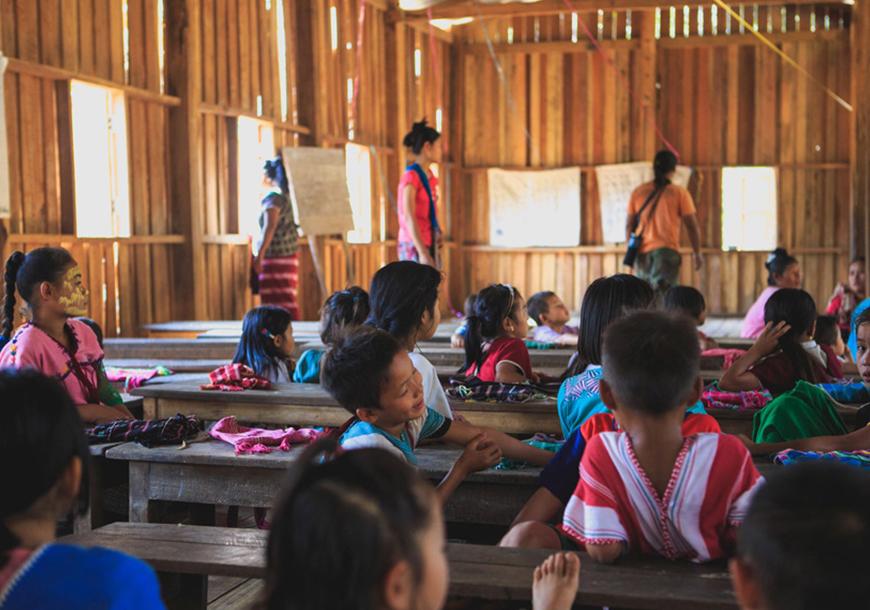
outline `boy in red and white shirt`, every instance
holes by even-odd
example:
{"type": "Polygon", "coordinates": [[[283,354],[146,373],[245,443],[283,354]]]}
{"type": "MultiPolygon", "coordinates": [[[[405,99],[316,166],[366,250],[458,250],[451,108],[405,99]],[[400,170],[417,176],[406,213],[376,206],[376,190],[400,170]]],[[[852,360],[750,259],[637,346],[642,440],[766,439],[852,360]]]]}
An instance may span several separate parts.
{"type": "Polygon", "coordinates": [[[755,490],[763,481],[753,464],[749,452],[735,436],[705,432],[684,437],[681,428],[687,405],[695,403],[702,388],[698,379],[700,351],[694,327],[687,318],[643,310],[612,323],[605,333],[600,391],[603,401],[614,413],[623,431],[599,433],[589,441],[580,465],[580,481],[565,510],[561,531],[574,541],[585,546],[591,558],[609,563],[625,553],[657,554],[672,559],[683,558],[701,562],[724,557],[733,546],[737,527],[742,521],[755,490]]]}

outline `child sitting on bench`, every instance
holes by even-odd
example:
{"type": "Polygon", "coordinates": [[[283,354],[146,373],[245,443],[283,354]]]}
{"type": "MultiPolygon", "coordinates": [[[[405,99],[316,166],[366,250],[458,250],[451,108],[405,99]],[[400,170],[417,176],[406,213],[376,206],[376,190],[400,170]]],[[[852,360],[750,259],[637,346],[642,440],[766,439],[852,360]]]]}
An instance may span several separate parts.
{"type": "Polygon", "coordinates": [[[753,500],[738,534],[736,558],[730,561],[730,570],[737,600],[743,610],[816,610],[820,609],[857,610],[866,608],[870,595],[870,581],[866,574],[866,555],[870,544],[870,475],[853,466],[821,462],[784,467],[761,488],[753,500]]]}
{"type": "MultiPolygon", "coordinates": [[[[268,541],[265,586],[257,610],[322,610],[328,608],[355,608],[367,610],[441,610],[447,598],[449,580],[442,509],[430,484],[402,460],[382,449],[369,448],[343,453],[334,458],[337,448],[335,437],[323,438],[308,448],[292,467],[277,505],[268,541]]],[[[577,592],[580,564],[576,554],[554,554],[535,570],[533,580],[533,610],[569,610],[577,592]]]]}
{"type": "Polygon", "coordinates": [[[702,389],[699,376],[700,351],[694,324],[686,318],[653,311],[639,311],[612,323],[604,334],[600,395],[620,424],[621,432],[600,432],[589,441],[581,462],[579,483],[564,512],[561,530],[573,541],[584,545],[592,559],[610,563],[625,553],[658,554],[670,559],[685,558],[700,562],[724,557],[734,541],[735,530],[742,520],[754,491],[762,480],[752,462],[750,454],[737,437],[713,432],[684,436],[681,429],[687,406],[695,402],[702,389]]]}
{"type": "Polygon", "coordinates": [[[274,305],[265,305],[248,310],[243,321],[242,334],[233,359],[233,364],[242,364],[250,368],[258,376],[268,380],[273,383],[290,383],[294,367],[292,356],[295,344],[292,332],[291,315],[287,309],[274,305]]]}
{"type": "Polygon", "coordinates": [[[541,291],[532,295],[527,302],[528,313],[537,325],[532,332],[532,340],[542,343],[552,343],[576,348],[579,332],[577,328],[569,325],[570,313],[561,299],[553,291],[541,291]]]}
{"type": "MultiPolygon", "coordinates": [[[[370,312],[369,295],[364,289],[358,286],[352,286],[346,289],[335,292],[327,298],[321,310],[320,329],[320,337],[323,344],[327,347],[334,343],[341,334],[364,323],[370,312]]],[[[325,350],[321,348],[313,348],[304,351],[300,356],[293,374],[293,383],[320,383],[320,368],[321,360],[325,350]]]]}
{"type": "Polygon", "coordinates": [[[427,439],[441,439],[452,444],[464,446],[465,450],[438,488],[440,497],[445,500],[469,474],[494,466],[504,455],[512,459],[539,465],[547,464],[552,453],[529,446],[501,432],[474,427],[462,421],[448,419],[425,403],[422,380],[403,346],[388,333],[367,327],[361,327],[339,340],[324,356],[321,379],[323,387],[354,417],[341,436],[341,445],[346,449],[378,447],[388,450],[412,464],[416,464],[415,449],[420,442],[427,439]]]}
{"type": "Polygon", "coordinates": [[[57,381],[34,370],[0,369],[0,390],[3,424],[0,428],[0,478],[5,486],[0,498],[0,603],[4,610],[31,610],[35,608],[156,610],[164,609],[155,572],[143,562],[115,551],[96,548],[88,549],[55,542],[57,523],[73,510],[83,514],[88,508],[87,493],[80,493],[84,482],[88,482],[89,450],[78,412],[64,387],[57,381]]]}

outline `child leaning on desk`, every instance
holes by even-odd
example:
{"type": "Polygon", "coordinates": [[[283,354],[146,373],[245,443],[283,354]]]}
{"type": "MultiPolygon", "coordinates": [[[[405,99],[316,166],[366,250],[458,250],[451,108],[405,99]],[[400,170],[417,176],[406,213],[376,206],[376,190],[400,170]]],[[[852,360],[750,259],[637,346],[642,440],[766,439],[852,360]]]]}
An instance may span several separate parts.
{"type": "Polygon", "coordinates": [[[439,495],[444,501],[469,474],[494,466],[503,456],[537,465],[545,465],[552,453],[525,444],[501,432],[476,427],[462,421],[450,420],[425,404],[421,377],[402,345],[388,333],[362,326],[338,340],[323,358],[321,381],[324,388],[354,417],[341,436],[340,443],[346,449],[377,447],[385,449],[412,464],[416,463],[415,450],[419,442],[426,439],[441,439],[452,444],[464,446],[465,450],[438,488],[439,495]]]}

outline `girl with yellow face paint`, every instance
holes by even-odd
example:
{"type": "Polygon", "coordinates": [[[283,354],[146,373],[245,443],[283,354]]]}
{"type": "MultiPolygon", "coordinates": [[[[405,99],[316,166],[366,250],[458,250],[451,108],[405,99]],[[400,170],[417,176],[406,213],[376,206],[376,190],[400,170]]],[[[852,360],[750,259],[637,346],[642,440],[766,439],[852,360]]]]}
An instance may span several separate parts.
{"type": "Polygon", "coordinates": [[[132,417],[106,378],[103,366],[103,352],[95,334],[85,323],[73,318],[88,313],[88,293],[83,282],[81,270],[69,252],[62,248],[39,248],[28,253],[14,252],[7,261],[5,271],[5,298],[0,336],[0,367],[34,368],[59,380],[65,387],[85,422],[100,423],[132,417]],[[30,320],[12,333],[15,308],[15,288],[28,305],[30,320]]]}

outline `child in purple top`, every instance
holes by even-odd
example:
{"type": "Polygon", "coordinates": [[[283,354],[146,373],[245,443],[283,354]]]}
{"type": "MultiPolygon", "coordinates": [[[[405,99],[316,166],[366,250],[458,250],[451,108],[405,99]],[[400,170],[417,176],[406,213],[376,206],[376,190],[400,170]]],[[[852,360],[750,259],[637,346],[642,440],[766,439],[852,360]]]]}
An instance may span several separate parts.
{"type": "Polygon", "coordinates": [[[527,305],[529,315],[538,326],[532,332],[532,340],[542,343],[554,343],[576,347],[579,333],[577,328],[568,325],[570,318],[570,313],[558,295],[551,291],[542,291],[536,293],[529,298],[527,305]]]}

